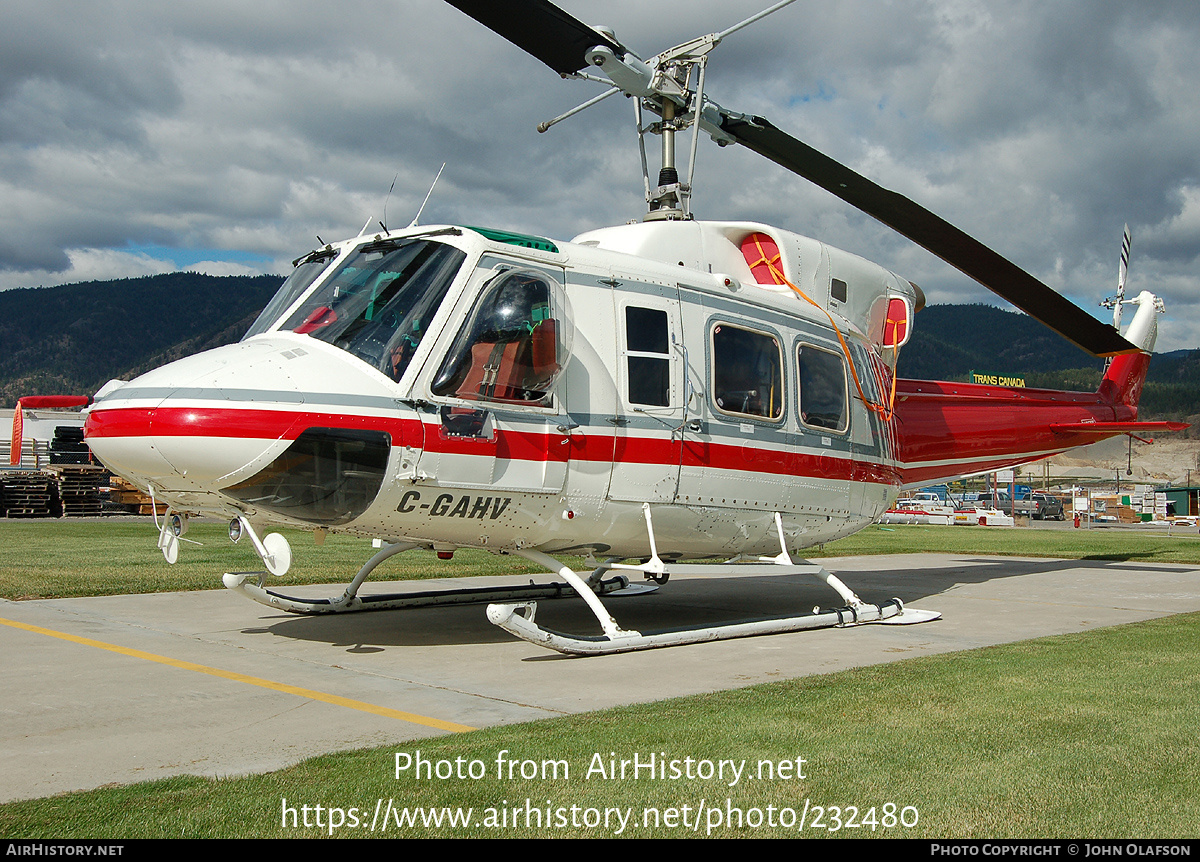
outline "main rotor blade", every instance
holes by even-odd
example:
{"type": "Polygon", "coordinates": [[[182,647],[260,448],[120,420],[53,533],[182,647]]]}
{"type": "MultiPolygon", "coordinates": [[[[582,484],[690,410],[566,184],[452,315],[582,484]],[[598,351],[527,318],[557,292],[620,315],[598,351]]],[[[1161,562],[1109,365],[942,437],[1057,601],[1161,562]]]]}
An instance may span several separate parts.
{"type": "Polygon", "coordinates": [[[725,117],[721,127],[741,144],[809,180],[890,227],[936,255],[1089,353],[1102,357],[1138,351],[1117,330],[1095,318],[1028,273],[952,225],[902,195],[883,188],[756,116],[751,119],[725,117]]]}
{"type": "Polygon", "coordinates": [[[569,75],[588,66],[586,55],[590,49],[601,45],[609,47],[619,58],[628,52],[621,44],[588,26],[546,0],[508,0],[504,3],[493,0],[446,0],[452,5],[540,60],[561,75],[569,75]]]}

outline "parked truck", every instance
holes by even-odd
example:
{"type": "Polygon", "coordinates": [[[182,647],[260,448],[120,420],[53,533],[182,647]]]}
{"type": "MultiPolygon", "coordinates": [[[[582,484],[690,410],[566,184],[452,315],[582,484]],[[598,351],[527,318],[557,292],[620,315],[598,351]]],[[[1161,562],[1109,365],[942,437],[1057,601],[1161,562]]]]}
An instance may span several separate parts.
{"type": "Polygon", "coordinates": [[[1031,516],[1035,519],[1043,520],[1050,519],[1061,521],[1065,519],[1065,511],[1063,503],[1060,498],[1047,494],[1034,493],[1031,497],[1033,505],[1031,516]]]}
{"type": "Polygon", "coordinates": [[[1034,510],[1034,501],[1030,499],[1019,499],[1014,503],[1011,495],[1005,490],[995,490],[980,492],[969,492],[963,495],[961,506],[976,506],[995,509],[1009,515],[1032,517],[1034,510]]]}

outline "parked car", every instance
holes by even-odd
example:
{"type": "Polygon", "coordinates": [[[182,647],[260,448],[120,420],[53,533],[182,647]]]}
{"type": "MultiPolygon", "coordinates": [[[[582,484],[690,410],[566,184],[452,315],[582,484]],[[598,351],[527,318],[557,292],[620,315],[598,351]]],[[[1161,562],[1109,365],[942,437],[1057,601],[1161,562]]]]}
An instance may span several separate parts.
{"type": "Polygon", "coordinates": [[[1064,520],[1065,512],[1063,503],[1060,498],[1045,494],[1036,494],[1032,494],[1032,517],[1036,519],[1045,519],[1064,520]]]}

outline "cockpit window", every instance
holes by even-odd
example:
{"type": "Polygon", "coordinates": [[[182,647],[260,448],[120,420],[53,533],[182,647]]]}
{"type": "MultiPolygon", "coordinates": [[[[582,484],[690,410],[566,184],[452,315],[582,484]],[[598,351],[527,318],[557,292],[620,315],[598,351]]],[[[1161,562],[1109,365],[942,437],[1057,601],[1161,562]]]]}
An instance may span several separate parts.
{"type": "Polygon", "coordinates": [[[339,270],[303,304],[282,327],[330,343],[353,354],[395,380],[400,379],[467,255],[451,246],[427,240],[398,240],[373,243],[357,249],[339,270]]]}
{"type": "Polygon", "coordinates": [[[434,380],[432,390],[435,395],[473,400],[550,405],[552,386],[568,360],[572,331],[564,290],[555,279],[539,271],[518,269],[503,271],[485,284],[465,324],[453,344],[434,380]]]}
{"type": "Polygon", "coordinates": [[[297,300],[321,274],[336,256],[335,252],[314,252],[298,264],[243,337],[243,340],[268,330],[281,314],[297,300]]]}

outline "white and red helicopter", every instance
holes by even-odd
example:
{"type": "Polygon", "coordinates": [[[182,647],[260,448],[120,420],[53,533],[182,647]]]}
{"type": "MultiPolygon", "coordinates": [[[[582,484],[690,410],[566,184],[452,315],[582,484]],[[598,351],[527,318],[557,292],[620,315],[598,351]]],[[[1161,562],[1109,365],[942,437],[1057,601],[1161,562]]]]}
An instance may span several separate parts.
{"type": "Polygon", "coordinates": [[[1136,420],[1161,302],[1146,292],[1126,333],[1095,319],[1007,260],[905,197],[889,192],[759,118],[727,111],[704,90],[708,54],[727,36],[786,3],[730,28],[641,60],[606,30],[591,28],[544,0],[449,2],[563,75],[603,81],[612,93],[624,93],[636,104],[648,211],[639,223],[590,231],[567,242],[467,226],[409,226],[329,244],[303,257],[241,342],[192,356],[97,392],[86,419],[86,439],[99,461],[169,505],[158,543],[172,563],[190,515],[231,517],[231,537],[247,534],[271,574],[287,572],[292,552],[275,525],[364,536],[380,546],[340,597],[312,602],[264,588],[266,573],[226,574],[225,585],[269,606],[306,614],[489,600],[488,618],[520,638],[569,653],[604,653],[764,633],[882,621],[917,622],[936,617],[889,601],[866,603],[823,568],[792,559],[797,550],[847,536],[877,521],[902,489],[1031,461],[1106,437],[1181,427],[1136,420]],[[721,145],[740,144],[813,182],[902,233],[1094,355],[1112,357],[1097,392],[1085,393],[896,379],[894,365],[924,298],[916,285],[861,257],[762,223],[697,221],[690,212],[691,175],[680,178],[675,137],[689,128],[692,164],[701,131],[721,145]],[[622,630],[598,597],[698,570],[817,575],[838,593],[840,606],[799,616],[659,633],[622,630]],[[417,547],[449,555],[461,547],[524,557],[559,575],[594,610],[603,634],[581,637],[547,630],[535,622],[536,599],[569,592],[563,584],[408,595],[358,596],[363,580],[386,558],[417,547]],[[653,183],[646,167],[645,134],[661,136],[661,170],[653,183]],[[585,556],[592,571],[580,574],[554,558],[554,554],[585,556]],[[724,563],[681,564],[701,557],[724,563]]]}

